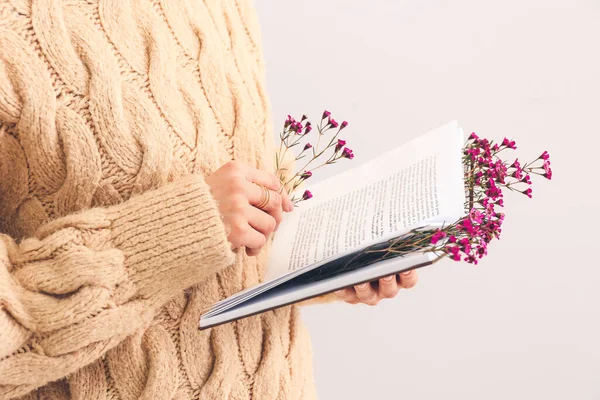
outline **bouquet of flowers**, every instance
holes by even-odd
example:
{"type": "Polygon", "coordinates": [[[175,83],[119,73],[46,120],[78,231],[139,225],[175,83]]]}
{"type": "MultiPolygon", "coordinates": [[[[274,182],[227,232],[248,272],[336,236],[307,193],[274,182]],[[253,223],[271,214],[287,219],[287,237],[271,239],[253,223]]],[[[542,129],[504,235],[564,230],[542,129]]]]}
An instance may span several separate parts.
{"type": "MultiPolygon", "coordinates": [[[[433,252],[441,258],[447,256],[454,260],[475,264],[488,253],[488,246],[491,241],[499,238],[505,215],[498,210],[504,206],[504,192],[509,191],[532,198],[532,176],[538,176],[551,180],[550,156],[546,150],[535,160],[522,164],[518,159],[507,161],[506,155],[517,148],[515,141],[506,138],[499,144],[471,133],[464,145],[462,161],[463,165],[466,200],[464,217],[437,230],[417,228],[402,236],[368,248],[350,258],[345,264],[344,271],[375,262],[416,252],[433,252]]],[[[281,142],[276,161],[279,175],[283,185],[296,205],[313,197],[308,189],[299,196],[294,193],[304,181],[310,178],[315,170],[343,159],[353,160],[354,153],[338,135],[349,124],[345,121],[340,124],[331,116],[330,111],[325,111],[317,128],[317,137],[315,146],[306,141],[313,127],[304,114],[298,122],[289,115],[280,134],[281,142]],[[297,172],[290,174],[283,165],[283,159],[294,147],[304,145],[294,160],[303,166],[297,172]]]]}

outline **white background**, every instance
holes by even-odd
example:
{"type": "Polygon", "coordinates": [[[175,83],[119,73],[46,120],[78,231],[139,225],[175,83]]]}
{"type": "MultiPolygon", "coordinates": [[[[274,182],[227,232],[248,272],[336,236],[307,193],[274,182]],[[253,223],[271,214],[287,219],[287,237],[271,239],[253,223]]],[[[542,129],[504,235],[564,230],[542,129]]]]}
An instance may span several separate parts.
{"type": "MultiPolygon", "coordinates": [[[[383,151],[455,118],[466,131],[497,140],[506,135],[517,140],[521,161],[536,157],[545,149],[551,153],[555,177],[551,182],[540,179],[534,182],[534,200],[509,195],[503,238],[491,248],[491,254],[477,267],[446,261],[421,272],[418,286],[374,308],[341,304],[309,307],[303,312],[313,337],[317,387],[321,399],[459,399],[463,400],[526,399],[600,399],[600,263],[598,259],[598,155],[600,128],[600,2],[596,0],[456,1],[256,0],[262,28],[274,120],[278,128],[289,112],[298,116],[305,112],[316,119],[324,108],[329,108],[337,119],[351,122],[345,137],[357,156],[352,163],[363,162],[383,151]]],[[[314,179],[334,173],[340,164],[316,174],[314,179]]]]}

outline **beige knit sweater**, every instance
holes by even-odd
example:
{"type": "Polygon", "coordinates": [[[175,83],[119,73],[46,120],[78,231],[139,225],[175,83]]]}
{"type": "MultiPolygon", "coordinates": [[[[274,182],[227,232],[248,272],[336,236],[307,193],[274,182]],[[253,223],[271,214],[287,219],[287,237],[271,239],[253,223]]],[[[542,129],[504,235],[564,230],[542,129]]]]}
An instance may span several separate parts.
{"type": "Polygon", "coordinates": [[[232,158],[272,172],[274,156],[257,21],[247,0],[0,0],[0,400],[22,396],[26,399],[202,399],[263,400],[315,398],[308,336],[295,307],[288,307],[204,331],[196,330],[202,308],[255,283],[263,276],[267,253],[253,259],[231,251],[217,207],[203,178],[232,158]]]}

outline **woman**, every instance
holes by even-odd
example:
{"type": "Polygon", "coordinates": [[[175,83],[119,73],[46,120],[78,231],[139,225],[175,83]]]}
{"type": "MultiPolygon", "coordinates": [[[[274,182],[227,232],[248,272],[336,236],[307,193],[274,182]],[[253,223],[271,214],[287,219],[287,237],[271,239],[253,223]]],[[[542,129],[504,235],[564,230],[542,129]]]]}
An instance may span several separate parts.
{"type": "MultiPolygon", "coordinates": [[[[279,183],[274,174],[274,155],[257,20],[250,5],[240,1],[56,0],[0,0],[0,398],[49,399],[315,399],[309,339],[296,307],[287,307],[204,331],[196,330],[202,308],[260,281],[268,255],[265,248],[283,213],[294,209],[287,195],[278,196],[279,183]],[[269,203],[259,210],[266,189],[271,190],[269,203]]],[[[410,287],[417,281],[414,273],[337,293],[346,302],[375,304],[381,297],[394,297],[400,286],[410,287]]]]}

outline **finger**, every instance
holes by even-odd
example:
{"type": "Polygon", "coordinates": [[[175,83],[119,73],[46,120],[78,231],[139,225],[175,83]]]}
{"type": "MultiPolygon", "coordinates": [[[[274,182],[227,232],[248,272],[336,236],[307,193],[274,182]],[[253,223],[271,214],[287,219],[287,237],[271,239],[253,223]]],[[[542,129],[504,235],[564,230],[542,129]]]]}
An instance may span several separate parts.
{"type": "Polygon", "coordinates": [[[271,215],[276,221],[278,227],[283,217],[283,213],[282,198],[280,194],[276,192],[269,190],[269,196],[268,194],[269,199],[268,203],[260,209],[271,215]]]}
{"type": "Polygon", "coordinates": [[[335,293],[339,298],[348,303],[352,304],[356,304],[360,303],[360,301],[357,297],[354,289],[352,288],[345,288],[335,292],[335,293]]]}
{"type": "Polygon", "coordinates": [[[231,225],[228,237],[229,242],[233,244],[235,248],[244,246],[249,249],[260,251],[266,243],[266,236],[253,228],[247,223],[238,223],[231,225]]]}
{"type": "Polygon", "coordinates": [[[380,301],[377,291],[372,287],[370,283],[364,283],[354,286],[356,295],[361,302],[370,305],[375,305],[380,301]]]}
{"type": "MultiPolygon", "coordinates": [[[[280,199],[279,204],[285,207],[285,211],[289,212],[294,209],[293,204],[289,201],[289,197],[285,200],[285,204],[283,201],[282,195],[278,193],[281,188],[282,184],[277,176],[273,174],[262,171],[252,167],[246,166],[245,171],[246,178],[251,182],[261,185],[269,189],[274,192],[276,192],[280,199]]],[[[271,192],[272,196],[270,197],[276,197],[271,192]]]]}
{"type": "Polygon", "coordinates": [[[418,275],[416,271],[412,270],[411,271],[407,271],[403,272],[399,275],[400,279],[400,286],[407,289],[412,287],[416,285],[418,279],[418,275]]]}
{"type": "Polygon", "coordinates": [[[378,287],[380,297],[385,298],[392,298],[396,296],[400,290],[400,286],[396,275],[390,275],[379,280],[379,289],[378,287]]]}
{"type": "Polygon", "coordinates": [[[265,212],[255,207],[249,205],[246,211],[248,222],[250,226],[259,232],[268,237],[275,229],[276,231],[277,224],[276,220],[272,216],[265,212]]]}
{"type": "Polygon", "coordinates": [[[243,184],[244,188],[243,191],[247,194],[248,200],[251,205],[256,207],[262,204],[267,195],[269,202],[261,208],[259,209],[271,215],[276,221],[276,229],[279,225],[283,216],[281,203],[282,199],[281,195],[257,184],[247,181],[243,184]],[[265,192],[265,190],[269,190],[268,196],[265,192]]]}
{"type": "Polygon", "coordinates": [[[290,212],[294,210],[294,206],[286,189],[282,186],[279,191],[277,192],[281,194],[282,198],[283,209],[287,212],[290,212]]]}

